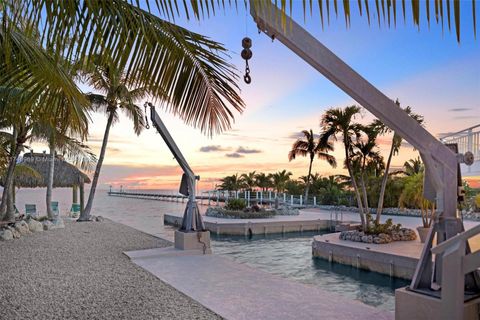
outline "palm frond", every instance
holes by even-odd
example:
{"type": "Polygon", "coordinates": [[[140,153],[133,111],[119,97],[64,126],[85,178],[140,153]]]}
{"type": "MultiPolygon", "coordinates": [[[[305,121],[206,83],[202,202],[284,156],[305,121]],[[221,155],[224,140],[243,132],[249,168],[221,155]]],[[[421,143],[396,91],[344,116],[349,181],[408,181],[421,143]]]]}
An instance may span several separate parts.
{"type": "Polygon", "coordinates": [[[139,5],[120,0],[104,1],[86,1],[80,2],[31,0],[22,13],[23,16],[35,16],[42,11],[37,23],[44,26],[42,33],[43,40],[47,47],[55,45],[57,56],[66,53],[66,59],[81,60],[83,65],[90,65],[92,59],[100,59],[101,64],[109,63],[126,72],[129,87],[147,87],[151,95],[159,100],[165,109],[181,118],[188,124],[200,128],[204,133],[213,134],[229,128],[233,120],[233,111],[242,112],[244,104],[237,92],[235,68],[225,60],[227,50],[220,44],[168,22],[142,9],[139,5]],[[67,36],[73,40],[67,42],[58,41],[67,36]]]}

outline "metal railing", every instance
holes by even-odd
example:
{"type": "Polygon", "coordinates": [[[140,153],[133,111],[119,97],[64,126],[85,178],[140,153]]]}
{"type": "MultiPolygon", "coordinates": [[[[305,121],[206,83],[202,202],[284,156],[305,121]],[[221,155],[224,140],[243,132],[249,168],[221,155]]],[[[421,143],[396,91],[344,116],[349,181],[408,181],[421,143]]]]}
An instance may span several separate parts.
{"type": "Polygon", "coordinates": [[[465,275],[476,272],[480,265],[480,251],[472,253],[467,253],[468,240],[476,235],[480,234],[480,224],[473,228],[457,235],[443,242],[430,250],[434,255],[441,255],[442,260],[441,281],[441,300],[442,314],[445,319],[463,319],[465,287],[465,275]]]}
{"type": "Polygon", "coordinates": [[[468,151],[472,152],[476,161],[480,160],[480,124],[477,125],[442,137],[441,136],[440,140],[445,143],[456,143],[458,146],[458,153],[464,153],[468,151]]]}

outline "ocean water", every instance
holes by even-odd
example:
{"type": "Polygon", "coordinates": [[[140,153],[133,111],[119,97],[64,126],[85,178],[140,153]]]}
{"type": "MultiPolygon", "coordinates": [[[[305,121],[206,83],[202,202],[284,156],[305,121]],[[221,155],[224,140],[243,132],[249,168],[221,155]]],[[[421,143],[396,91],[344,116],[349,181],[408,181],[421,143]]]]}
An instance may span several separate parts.
{"type": "MultiPolygon", "coordinates": [[[[273,274],[304,283],[317,286],[321,288],[384,310],[394,310],[394,289],[409,284],[405,281],[372,272],[360,270],[353,267],[332,263],[322,259],[312,258],[311,251],[311,244],[313,236],[319,233],[305,232],[283,235],[255,236],[251,238],[228,236],[218,236],[212,235],[212,249],[215,253],[273,274]]],[[[183,212],[185,207],[184,203],[116,197],[108,196],[107,190],[97,190],[92,214],[106,217],[118,222],[126,224],[148,233],[172,239],[174,228],[163,225],[163,213],[183,212]]],[[[17,192],[16,204],[19,210],[23,213],[25,203],[36,203],[39,213],[45,213],[45,189],[22,189],[17,192]]],[[[72,198],[71,189],[54,189],[52,200],[59,202],[59,206],[61,213],[67,212],[71,206],[72,198]]],[[[148,190],[152,192],[175,192],[168,190],[148,190]]],[[[203,213],[207,206],[200,206],[203,213]]],[[[88,198],[88,189],[84,197],[88,198]]]]}

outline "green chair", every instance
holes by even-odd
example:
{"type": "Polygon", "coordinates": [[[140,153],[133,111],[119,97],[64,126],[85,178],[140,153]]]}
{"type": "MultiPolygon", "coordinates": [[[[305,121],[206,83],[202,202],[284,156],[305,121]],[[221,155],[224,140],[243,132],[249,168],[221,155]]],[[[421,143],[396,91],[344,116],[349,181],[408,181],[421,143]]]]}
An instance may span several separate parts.
{"type": "Polygon", "coordinates": [[[34,204],[25,204],[25,206],[26,216],[37,217],[38,217],[38,214],[36,210],[36,205],[34,204]]]}
{"type": "Polygon", "coordinates": [[[69,215],[71,216],[69,217],[75,218],[79,217],[80,213],[80,204],[76,203],[72,203],[72,204],[69,215]]]}
{"type": "Polygon", "coordinates": [[[54,218],[59,216],[59,212],[58,201],[52,201],[51,204],[52,209],[53,213],[54,218]]]}

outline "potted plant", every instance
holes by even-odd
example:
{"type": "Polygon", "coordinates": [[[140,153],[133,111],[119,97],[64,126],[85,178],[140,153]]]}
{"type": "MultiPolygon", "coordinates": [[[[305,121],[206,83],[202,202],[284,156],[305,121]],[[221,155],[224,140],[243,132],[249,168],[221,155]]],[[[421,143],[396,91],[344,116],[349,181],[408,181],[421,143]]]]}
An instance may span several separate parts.
{"type": "Polygon", "coordinates": [[[417,227],[417,229],[420,239],[421,243],[425,243],[427,236],[431,226],[432,222],[435,218],[435,203],[431,202],[427,199],[423,199],[421,203],[422,226],[417,227]]]}

